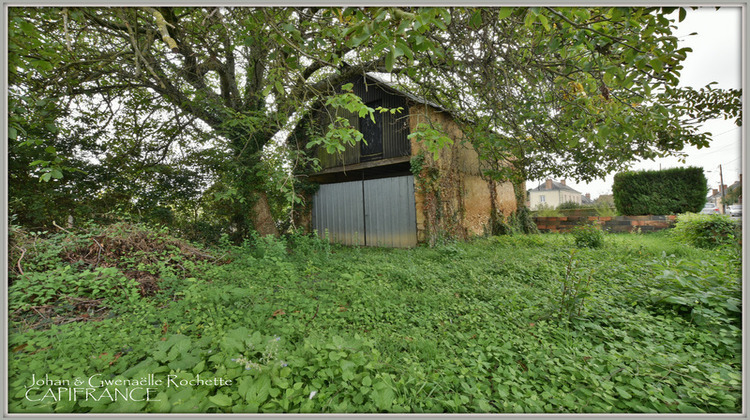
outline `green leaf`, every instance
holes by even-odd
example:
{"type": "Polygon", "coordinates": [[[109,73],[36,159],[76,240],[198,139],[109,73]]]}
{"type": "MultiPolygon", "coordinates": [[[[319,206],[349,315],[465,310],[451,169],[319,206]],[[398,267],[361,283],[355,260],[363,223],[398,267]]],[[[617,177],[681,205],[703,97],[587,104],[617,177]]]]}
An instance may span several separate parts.
{"type": "Polygon", "coordinates": [[[536,15],[530,11],[529,12],[528,11],[524,20],[524,25],[528,28],[530,28],[536,20],[537,16],[538,15],[536,15]]]}
{"type": "Polygon", "coordinates": [[[29,22],[25,21],[22,21],[18,23],[20,28],[26,35],[34,37],[39,35],[34,26],[34,25],[29,22]]]}
{"type": "Polygon", "coordinates": [[[540,13],[537,17],[540,22],[546,31],[550,31],[551,30],[551,26],[549,24],[548,18],[545,16],[541,14],[540,13]]]}
{"type": "Polygon", "coordinates": [[[480,9],[476,9],[472,14],[470,21],[470,25],[475,29],[476,29],[480,28],[483,22],[482,19],[482,10],[480,9]]]}
{"type": "Polygon", "coordinates": [[[48,182],[49,181],[51,177],[51,173],[49,172],[47,172],[40,177],[40,181],[48,182]]]}
{"type": "Polygon", "coordinates": [[[171,405],[168,398],[167,393],[161,392],[157,394],[156,398],[151,400],[150,407],[153,407],[154,412],[161,413],[166,413],[171,411],[171,405]]]}
{"type": "Polygon", "coordinates": [[[677,406],[677,410],[680,412],[685,413],[700,413],[704,412],[704,411],[697,407],[692,405],[679,402],[677,406]]]}
{"type": "Polygon", "coordinates": [[[396,31],[397,34],[402,34],[406,33],[408,29],[412,24],[413,23],[409,20],[405,19],[400,22],[400,23],[396,31]]]}
{"type": "Polygon", "coordinates": [[[33,67],[40,71],[49,71],[53,70],[53,65],[49,62],[45,60],[32,60],[31,63],[33,67]]]}
{"type": "Polygon", "coordinates": [[[58,169],[53,169],[50,173],[52,178],[59,179],[63,178],[63,173],[58,169]]]}
{"type": "Polygon", "coordinates": [[[9,127],[8,130],[8,138],[11,140],[15,140],[17,137],[18,133],[17,129],[13,127],[9,127]]]}
{"type": "Polygon", "coordinates": [[[354,48],[359,46],[363,43],[370,38],[370,34],[367,30],[363,30],[360,34],[350,39],[350,40],[348,44],[349,46],[354,48]]]}
{"type": "Polygon", "coordinates": [[[451,20],[451,16],[449,11],[445,8],[437,8],[438,11],[442,20],[446,23],[444,24],[450,24],[451,20]]]}
{"type": "Polygon", "coordinates": [[[660,59],[656,58],[650,61],[651,66],[658,72],[662,72],[664,67],[663,68],[664,64],[660,59]]]}
{"type": "Polygon", "coordinates": [[[631,399],[632,397],[633,396],[629,393],[627,391],[624,387],[620,386],[615,386],[615,388],[621,397],[625,399],[631,399]]]}
{"type": "Polygon", "coordinates": [[[282,23],[280,26],[284,31],[289,32],[293,32],[295,29],[295,27],[291,24],[287,22],[286,23],[282,23]]]}
{"type": "Polygon", "coordinates": [[[397,58],[403,55],[404,55],[404,51],[401,49],[399,45],[395,45],[393,48],[394,56],[394,58],[397,58]]]}
{"type": "Polygon", "coordinates": [[[393,70],[395,58],[395,54],[393,50],[390,50],[387,54],[385,60],[386,71],[390,71],[389,72],[393,70]]]}
{"type": "Polygon", "coordinates": [[[219,406],[228,406],[232,404],[232,400],[229,396],[222,394],[217,394],[209,397],[209,400],[213,403],[219,406]]]}
{"type": "Polygon", "coordinates": [[[371,397],[373,401],[380,410],[387,410],[391,407],[395,395],[392,389],[388,385],[383,382],[379,382],[375,384],[375,390],[371,393],[371,397]]]}
{"type": "Polygon", "coordinates": [[[372,55],[377,56],[391,44],[388,40],[383,40],[372,47],[372,55]]]}
{"type": "Polygon", "coordinates": [[[514,9],[513,7],[500,7],[498,11],[498,20],[500,20],[504,19],[508,17],[513,13],[514,9]]]}
{"type": "Polygon", "coordinates": [[[683,7],[682,6],[679,10],[679,17],[678,21],[681,22],[686,18],[686,13],[687,15],[686,9],[683,7]]]}
{"type": "Polygon", "coordinates": [[[407,57],[409,61],[413,61],[414,57],[414,55],[411,49],[408,44],[399,39],[399,40],[396,41],[396,45],[403,55],[407,57]]]}
{"type": "Polygon", "coordinates": [[[267,398],[269,394],[271,387],[271,382],[268,376],[262,375],[254,380],[249,386],[244,396],[248,403],[254,403],[259,405],[263,403],[267,398]]]}

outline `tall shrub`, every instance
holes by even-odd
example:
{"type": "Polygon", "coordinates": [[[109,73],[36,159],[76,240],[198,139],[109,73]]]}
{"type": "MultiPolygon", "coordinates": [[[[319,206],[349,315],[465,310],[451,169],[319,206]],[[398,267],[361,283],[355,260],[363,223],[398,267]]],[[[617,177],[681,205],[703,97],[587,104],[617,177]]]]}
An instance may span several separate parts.
{"type": "Polygon", "coordinates": [[[741,242],[741,227],[738,222],[725,215],[708,215],[687,213],[678,215],[676,224],[672,232],[675,237],[684,242],[693,245],[697,247],[710,249],[725,245],[735,245],[739,246],[741,242]]]}
{"type": "Polygon", "coordinates": [[[615,205],[619,213],[625,215],[659,215],[676,214],[688,212],[699,212],[705,203],[708,190],[707,181],[702,168],[693,167],[675,168],[657,171],[633,171],[623,172],[614,176],[613,193],[615,205]]]}

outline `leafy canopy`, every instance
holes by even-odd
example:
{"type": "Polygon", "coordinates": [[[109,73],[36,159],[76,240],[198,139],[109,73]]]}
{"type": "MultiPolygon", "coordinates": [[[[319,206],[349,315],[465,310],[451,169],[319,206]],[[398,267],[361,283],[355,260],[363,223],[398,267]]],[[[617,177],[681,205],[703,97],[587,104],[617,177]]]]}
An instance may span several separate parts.
{"type": "MultiPolygon", "coordinates": [[[[302,201],[304,186],[294,176],[295,168],[314,164],[305,152],[277,142],[308,113],[328,102],[369,114],[375,112],[336,88],[367,71],[396,75],[400,87],[455,113],[485,163],[485,174],[515,183],[551,175],[589,180],[622,168],[632,160],[677,154],[687,145],[708,146],[710,137],[697,129],[709,117],[723,116],[740,121],[741,92],[706,88],[697,90],[678,87],[680,71],[690,49],[680,48],[672,30],[675,19],[684,19],[687,9],[622,7],[440,8],[411,7],[281,8],[222,7],[36,8],[10,7],[9,12],[9,131],[12,177],[49,182],[58,193],[64,187],[79,203],[99,196],[101,212],[119,202],[131,212],[159,205],[173,208],[184,218],[217,217],[240,237],[253,230],[275,233],[272,221],[285,218],[302,201]]],[[[315,141],[333,152],[362,139],[361,132],[336,120],[315,141]]],[[[11,193],[19,200],[14,213],[34,200],[20,190],[11,193]]]]}

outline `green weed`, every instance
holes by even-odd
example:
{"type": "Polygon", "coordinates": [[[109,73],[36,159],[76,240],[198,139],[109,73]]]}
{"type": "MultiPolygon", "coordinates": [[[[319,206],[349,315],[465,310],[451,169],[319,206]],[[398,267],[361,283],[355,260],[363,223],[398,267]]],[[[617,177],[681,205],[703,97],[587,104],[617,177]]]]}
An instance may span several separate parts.
{"type": "MultiPolygon", "coordinates": [[[[335,246],[310,236],[292,235],[282,238],[257,238],[238,247],[225,242],[218,251],[224,264],[176,257],[168,248],[144,255],[123,254],[120,263],[158,278],[160,292],[146,296],[118,267],[85,268],[61,259],[47,265],[40,261],[11,287],[10,330],[8,345],[10,412],[20,412],[367,413],[371,412],[456,413],[623,413],[740,412],[742,403],[740,304],[741,288],[738,260],[722,250],[702,250],[680,243],[668,234],[608,235],[606,248],[576,248],[571,234],[484,237],[470,243],[450,242],[434,248],[392,249],[335,246]],[[137,379],[148,375],[188,382],[197,377],[222,379],[225,385],[196,384],[179,387],[156,386],[154,401],[30,400],[25,395],[32,376],[60,378],[91,377],[137,379]],[[65,308],[73,297],[95,301],[114,309],[91,320],[65,308]],[[66,322],[35,323],[28,319],[46,306],[66,322]]],[[[49,246],[39,237],[37,249],[49,246]]]]}

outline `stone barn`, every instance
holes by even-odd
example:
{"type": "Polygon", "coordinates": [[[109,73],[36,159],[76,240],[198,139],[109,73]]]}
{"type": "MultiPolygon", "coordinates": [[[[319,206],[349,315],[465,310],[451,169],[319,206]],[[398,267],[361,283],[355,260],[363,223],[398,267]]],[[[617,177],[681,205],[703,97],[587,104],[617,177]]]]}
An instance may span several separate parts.
{"type": "MultiPolygon", "coordinates": [[[[402,108],[401,113],[375,113],[375,120],[337,111],[362,133],[365,141],[349,147],[342,153],[330,154],[321,146],[311,151],[320,160],[321,170],[309,174],[309,180],[320,185],[310,200],[312,204],[298,217],[298,223],[341,244],[392,247],[412,247],[421,242],[435,243],[440,237],[465,238],[490,232],[495,215],[508,215],[517,209],[512,184],[493,181],[483,176],[477,152],[465,139],[459,126],[448,112],[406,93],[373,76],[367,75],[353,80],[353,91],[369,107],[402,108]],[[415,138],[408,138],[421,122],[439,128],[453,143],[440,150],[438,160],[415,138]]],[[[327,127],[331,120],[331,109],[313,113],[317,127],[327,127]]],[[[297,140],[298,144],[306,144],[304,137],[297,140]]]]}

